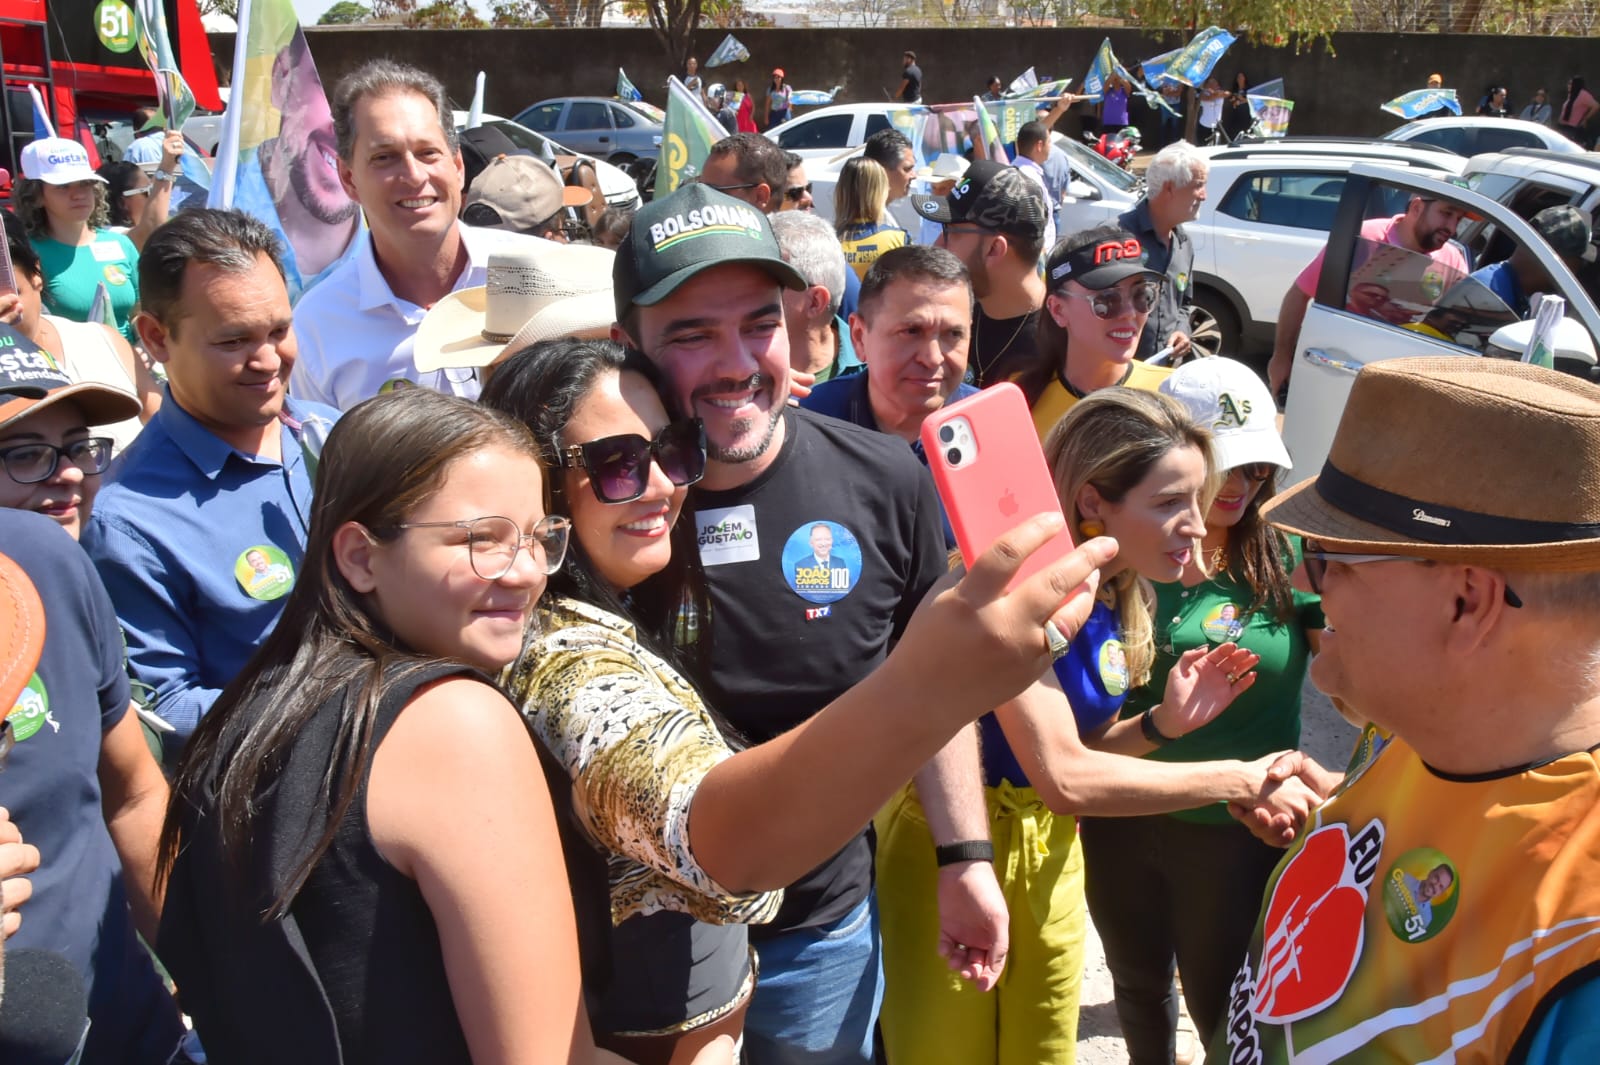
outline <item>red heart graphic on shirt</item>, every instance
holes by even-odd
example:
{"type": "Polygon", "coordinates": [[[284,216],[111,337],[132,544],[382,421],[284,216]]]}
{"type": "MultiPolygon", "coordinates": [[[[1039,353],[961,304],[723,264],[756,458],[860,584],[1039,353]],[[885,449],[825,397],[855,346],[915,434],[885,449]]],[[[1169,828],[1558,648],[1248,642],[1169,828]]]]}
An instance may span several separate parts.
{"type": "Polygon", "coordinates": [[[1356,883],[1348,860],[1349,838],[1344,825],[1333,825],[1314,832],[1284,869],[1272,891],[1263,926],[1263,942],[1252,1012],[1260,1022],[1282,1024],[1315,1014],[1338,1000],[1353,972],[1361,951],[1366,894],[1356,883]]]}

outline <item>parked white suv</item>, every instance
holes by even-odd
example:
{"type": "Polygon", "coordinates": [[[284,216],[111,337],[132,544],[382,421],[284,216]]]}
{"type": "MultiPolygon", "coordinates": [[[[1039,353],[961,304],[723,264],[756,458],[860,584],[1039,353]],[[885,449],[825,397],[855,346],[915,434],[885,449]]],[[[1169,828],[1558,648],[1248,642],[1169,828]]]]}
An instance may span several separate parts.
{"type": "MultiPolygon", "coordinates": [[[[1206,199],[1195,221],[1185,225],[1194,245],[1194,335],[1198,348],[1239,358],[1270,351],[1279,309],[1288,286],[1326,243],[1350,169],[1365,160],[1433,175],[1459,175],[1468,161],[1441,148],[1357,139],[1292,138],[1240,145],[1200,149],[1210,165],[1206,199]]],[[[1392,205],[1394,215],[1403,211],[1404,203],[1392,205]]]]}

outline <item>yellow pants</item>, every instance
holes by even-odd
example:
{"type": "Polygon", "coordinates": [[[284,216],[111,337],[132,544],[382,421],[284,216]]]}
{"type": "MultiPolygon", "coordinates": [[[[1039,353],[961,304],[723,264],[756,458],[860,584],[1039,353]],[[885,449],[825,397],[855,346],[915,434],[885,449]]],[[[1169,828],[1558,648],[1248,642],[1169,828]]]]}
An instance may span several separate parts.
{"type": "Polygon", "coordinates": [[[1084,871],[1074,817],[1054,817],[1031,788],[1003,784],[987,791],[996,873],[1010,909],[1010,953],[999,984],[990,994],[980,993],[952,972],[938,952],[937,868],[931,834],[912,786],[905,788],[877,815],[877,870],[886,988],[880,1022],[890,1065],[1071,1065],[1075,1060],[1085,929],[1084,871]]]}

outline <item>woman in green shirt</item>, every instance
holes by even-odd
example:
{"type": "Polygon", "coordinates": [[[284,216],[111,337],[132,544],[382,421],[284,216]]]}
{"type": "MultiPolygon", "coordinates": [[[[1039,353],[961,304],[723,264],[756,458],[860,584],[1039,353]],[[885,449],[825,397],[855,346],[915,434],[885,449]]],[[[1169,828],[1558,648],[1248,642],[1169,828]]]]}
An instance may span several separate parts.
{"type": "MultiPolygon", "coordinates": [[[[1240,363],[1218,357],[1189,363],[1163,382],[1159,389],[1185,404],[1198,422],[1211,428],[1218,467],[1227,479],[1207,514],[1202,548],[1177,582],[1156,586],[1155,637],[1157,658],[1148,684],[1129,695],[1122,716],[1136,716],[1161,698],[1167,674],[1184,651],[1233,641],[1259,655],[1255,683],[1212,721],[1146,755],[1163,761],[1192,762],[1224,758],[1249,759],[1299,745],[1301,686],[1323,622],[1318,597],[1293,591],[1288,578],[1298,560],[1298,545],[1266,524],[1259,513],[1290,461],[1275,424],[1275,407],[1261,379],[1240,363]]],[[[1232,980],[1247,947],[1266,882],[1281,854],[1232,820],[1224,803],[1168,814],[1081,822],[1088,903],[1112,972],[1117,1010],[1133,1065],[1174,1062],[1178,1013],[1173,968],[1183,973],[1183,995],[1205,1046],[1224,1017],[1232,980]]]]}

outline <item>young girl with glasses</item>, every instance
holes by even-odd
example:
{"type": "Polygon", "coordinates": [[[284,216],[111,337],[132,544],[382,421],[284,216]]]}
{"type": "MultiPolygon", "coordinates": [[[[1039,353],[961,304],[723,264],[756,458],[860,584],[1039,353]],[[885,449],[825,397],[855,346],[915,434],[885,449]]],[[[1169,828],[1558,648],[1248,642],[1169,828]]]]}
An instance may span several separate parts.
{"type": "Polygon", "coordinates": [[[1050,252],[1045,265],[1046,300],[1037,325],[1036,360],[1015,378],[1029,401],[1041,441],[1077,400],[1099,389],[1119,384],[1153,391],[1171,370],[1135,360],[1140,337],[1165,279],[1160,273],[1144,267],[1142,242],[1133,234],[1110,224],[1062,238],[1050,252]]]}
{"type": "MultiPolygon", "coordinates": [[[[1016,693],[1043,669],[1043,612],[1022,627],[1011,646],[984,641],[973,624],[947,624],[948,592],[926,599],[887,663],[816,716],[782,736],[746,750],[686,678],[685,664],[710,650],[700,638],[707,609],[694,523],[679,520],[688,490],[704,470],[704,445],[697,422],[670,420],[660,397],[660,373],[645,356],[608,341],[543,341],[506,359],[483,392],[483,403],[526,420],[552,468],[552,509],[571,517],[573,536],[567,563],[554,577],[518,660],[501,678],[533,729],[568,769],[583,827],[609,859],[614,977],[597,1004],[599,1041],[641,1062],[679,1062],[712,1035],[739,1032],[755,978],[745,926],[773,919],[783,891],[861,830],[882,803],[991,699],[966,688],[1016,693]]],[[[1024,611],[1029,581],[991,607],[1024,611]]],[[[963,594],[984,595],[970,586],[996,557],[991,551],[961,583],[963,594]]],[[[1072,601],[1072,632],[1089,607],[1081,588],[1072,601]]],[[[1100,547],[1087,544],[1075,564],[1100,547]]]]}

